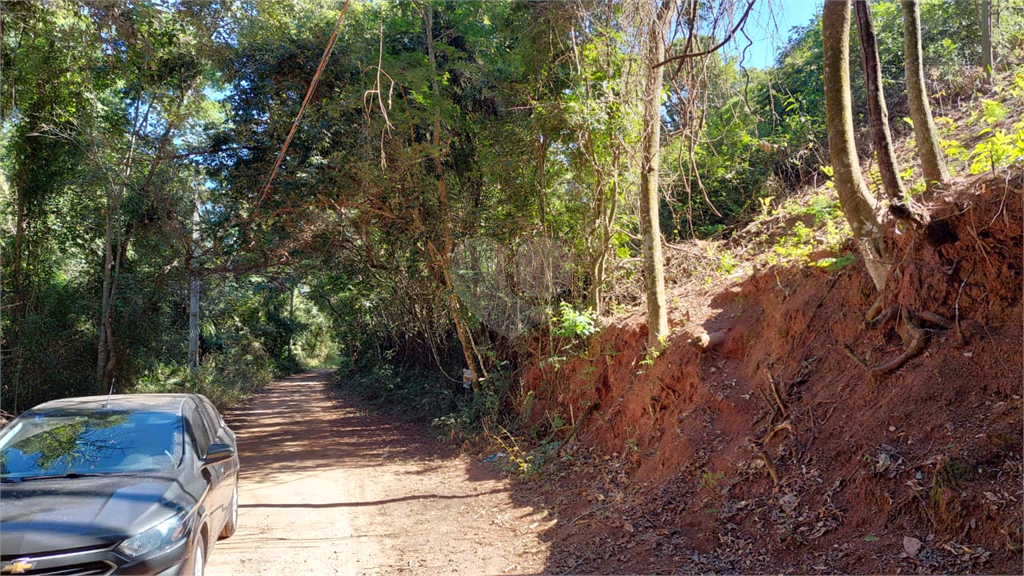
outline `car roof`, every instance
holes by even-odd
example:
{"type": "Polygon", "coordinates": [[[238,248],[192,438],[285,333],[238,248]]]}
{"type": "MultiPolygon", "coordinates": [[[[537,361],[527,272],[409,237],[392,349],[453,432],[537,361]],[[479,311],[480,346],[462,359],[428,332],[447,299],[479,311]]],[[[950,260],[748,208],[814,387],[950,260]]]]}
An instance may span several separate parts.
{"type": "Polygon", "coordinates": [[[100,410],[104,409],[117,410],[150,410],[180,413],[182,404],[187,399],[193,398],[198,399],[200,395],[190,394],[120,394],[96,396],[67,398],[49,401],[34,407],[32,411],[37,412],[58,409],[71,409],[100,410]]]}

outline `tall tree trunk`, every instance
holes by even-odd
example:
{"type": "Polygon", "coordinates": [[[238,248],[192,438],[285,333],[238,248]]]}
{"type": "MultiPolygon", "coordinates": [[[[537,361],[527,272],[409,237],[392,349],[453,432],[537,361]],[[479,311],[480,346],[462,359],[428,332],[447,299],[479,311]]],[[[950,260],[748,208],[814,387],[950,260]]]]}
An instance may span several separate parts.
{"type": "Polygon", "coordinates": [[[538,140],[537,147],[537,161],[535,178],[537,182],[538,190],[538,215],[542,231],[547,231],[547,207],[546,184],[546,160],[551,144],[551,140],[541,133],[538,140]]]}
{"type": "Polygon", "coordinates": [[[849,67],[850,0],[825,0],[822,22],[824,82],[829,148],[834,174],[835,187],[839,196],[841,206],[864,258],[868,273],[880,292],[884,287],[889,265],[886,261],[876,202],[870,195],[864,183],[854,142],[849,67]]]}
{"type": "Polygon", "coordinates": [[[980,63],[983,69],[986,84],[991,85],[994,73],[994,58],[992,40],[992,0],[980,0],[980,23],[982,44],[981,61],[980,63]]]}
{"type": "MultiPolygon", "coordinates": [[[[117,360],[114,333],[114,311],[117,297],[118,275],[121,262],[126,258],[133,226],[118,224],[118,230],[115,238],[114,224],[131,181],[133,173],[138,140],[143,131],[154,108],[152,99],[146,106],[146,110],[140,119],[139,107],[142,103],[137,104],[127,149],[120,163],[118,177],[110,179],[106,194],[105,213],[104,259],[100,322],[97,349],[96,381],[99,393],[106,393],[111,387],[117,360]]],[[[142,184],[142,189],[147,190],[158,166],[164,159],[164,152],[178,123],[165,117],[166,125],[158,141],[158,145],[142,184]]],[[[181,92],[174,111],[175,117],[197,84],[198,79],[181,92]]]]}
{"type": "Polygon", "coordinates": [[[949,174],[939,142],[937,131],[931,111],[924,77],[919,2],[915,0],[901,0],[903,15],[905,72],[907,93],[911,117],[913,121],[916,141],[928,190],[948,182],[949,174]]]}
{"type": "Polygon", "coordinates": [[[200,366],[199,327],[200,282],[196,264],[200,253],[200,237],[199,188],[198,184],[194,183],[195,189],[193,198],[194,202],[192,221],[193,228],[192,235],[192,254],[189,264],[190,277],[189,288],[190,293],[189,306],[189,364],[193,373],[197,372],[200,366]]]}
{"type": "Polygon", "coordinates": [[[153,107],[151,102],[140,119],[138,106],[133,121],[128,147],[120,162],[118,178],[110,181],[106,193],[105,210],[104,258],[100,317],[97,350],[96,380],[98,393],[104,393],[111,389],[114,369],[116,362],[116,350],[113,331],[113,314],[116,301],[117,276],[122,250],[128,240],[124,238],[115,239],[114,224],[131,177],[137,137],[142,127],[146,125],[153,107]]]}
{"type": "Polygon", "coordinates": [[[598,235],[598,245],[593,259],[591,263],[591,284],[589,298],[591,306],[596,313],[601,314],[603,307],[604,284],[605,280],[608,255],[611,246],[612,232],[612,226],[616,216],[619,191],[619,151],[617,147],[613,147],[613,171],[611,185],[602,186],[595,209],[596,220],[593,232],[598,235]]]}
{"type": "Polygon", "coordinates": [[[864,68],[870,126],[874,140],[875,152],[885,192],[891,200],[902,202],[905,192],[903,184],[898,174],[888,122],[888,113],[882,85],[882,77],[872,17],[868,0],[854,0],[863,67],[864,68]]]}
{"type": "MultiPolygon", "coordinates": [[[[115,239],[114,224],[133,175],[138,140],[143,131],[154,108],[154,103],[151,99],[141,117],[137,106],[133,121],[127,149],[120,161],[118,179],[112,178],[107,189],[105,211],[104,261],[99,334],[97,348],[96,378],[98,391],[104,393],[111,389],[117,360],[114,336],[114,312],[116,301],[120,263],[126,259],[133,225],[124,226],[120,223],[115,239]]],[[[164,152],[178,123],[169,118],[165,118],[166,126],[158,141],[157,147],[142,184],[142,190],[147,190],[158,166],[165,159],[164,152]]],[[[198,83],[198,78],[187,89],[182,91],[174,109],[174,117],[180,111],[190,93],[198,83]]]]}
{"type": "MultiPolygon", "coordinates": [[[[435,268],[440,269],[440,276],[447,292],[452,320],[461,345],[474,392],[479,392],[479,379],[486,376],[482,362],[478,362],[470,331],[462,316],[463,308],[456,294],[452,274],[451,256],[454,246],[453,229],[448,201],[441,148],[440,134],[441,130],[440,104],[435,110],[432,144],[435,151],[434,162],[438,188],[439,211],[443,222],[444,243],[440,251],[429,240],[427,244],[435,268]]],[[[426,29],[428,56],[432,72],[431,85],[436,98],[440,98],[433,32],[433,14],[432,7],[428,2],[425,7],[420,7],[426,29]]]]}
{"type": "Polygon", "coordinates": [[[11,290],[15,296],[15,301],[19,304],[23,302],[25,297],[22,282],[23,258],[22,254],[25,249],[27,224],[26,205],[27,200],[25,193],[28,168],[28,162],[23,162],[18,171],[18,176],[15,180],[14,184],[16,191],[16,228],[11,269],[11,290]]]}
{"type": "Polygon", "coordinates": [[[644,106],[640,193],[640,223],[645,287],[648,313],[648,347],[653,350],[658,350],[669,331],[667,318],[659,208],[659,163],[661,131],[661,95],[663,83],[663,68],[654,66],[665,59],[665,36],[668,25],[675,10],[675,0],[663,0],[653,19],[647,35],[646,74],[643,99],[644,106]]]}
{"type": "Polygon", "coordinates": [[[882,85],[883,80],[869,0],[854,0],[868,103],[869,120],[873,137],[876,158],[884,190],[889,200],[890,212],[899,219],[909,221],[919,225],[926,223],[928,217],[920,210],[913,211],[906,201],[906,191],[899,175],[889,127],[888,113],[882,85]]]}
{"type": "Polygon", "coordinates": [[[101,393],[106,391],[107,377],[106,369],[111,355],[108,350],[112,347],[111,327],[112,307],[113,259],[113,251],[112,192],[107,192],[104,245],[104,259],[101,304],[101,313],[98,334],[96,374],[97,392],[101,393]]]}

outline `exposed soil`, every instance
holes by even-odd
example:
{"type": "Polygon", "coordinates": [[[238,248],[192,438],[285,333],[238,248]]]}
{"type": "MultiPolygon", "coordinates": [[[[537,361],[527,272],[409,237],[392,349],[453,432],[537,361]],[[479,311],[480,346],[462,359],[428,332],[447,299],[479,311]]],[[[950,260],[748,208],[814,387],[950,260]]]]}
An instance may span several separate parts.
{"type": "Polygon", "coordinates": [[[471,460],[445,450],[418,427],[398,424],[381,416],[366,415],[342,398],[334,398],[327,393],[327,370],[278,380],[250,403],[227,416],[238,437],[241,461],[239,527],[234,537],[218,542],[209,557],[206,573],[211,576],[248,576],[290,574],[526,574],[540,571],[547,556],[548,545],[538,540],[538,533],[553,524],[544,512],[511,503],[508,483],[471,460]]]}
{"type": "Polygon", "coordinates": [[[524,387],[534,398],[532,420],[540,426],[557,416],[571,426],[587,414],[577,436],[531,485],[545,495],[559,521],[545,536],[551,542],[550,573],[1024,573],[1022,550],[1022,365],[1024,358],[1022,295],[1022,177],[1018,169],[1009,177],[978,176],[958,183],[928,206],[935,223],[926,231],[905,230],[889,239],[900,255],[888,282],[883,308],[895,311],[876,327],[864,320],[877,295],[859,262],[834,272],[815,267],[771,268],[717,292],[679,286],[675,300],[688,308],[673,310],[672,338],[659,358],[647,358],[644,312],[617,318],[582,355],[561,363],[543,362],[527,370],[524,387]],[[923,351],[892,372],[871,373],[900,356],[917,337],[927,338],[923,351]],[[702,351],[687,342],[700,333],[723,333],[722,342],[702,351]]]}
{"type": "Polygon", "coordinates": [[[534,454],[547,461],[531,479],[510,486],[481,463],[443,450],[423,429],[361,412],[351,400],[326,396],[323,372],[282,380],[232,417],[242,452],[240,529],[234,537],[218,544],[208,566],[209,574],[370,574],[847,573],[1023,573],[1024,311],[1024,235],[1020,172],[1010,179],[977,177],[957,184],[958,193],[932,199],[929,208],[938,224],[926,231],[905,230],[889,239],[900,253],[882,302],[896,312],[874,326],[863,318],[878,296],[859,263],[834,271],[813,267],[771,268],[727,287],[676,286],[673,300],[687,306],[672,311],[673,335],[660,357],[648,359],[644,313],[622,314],[577,357],[540,363],[526,370],[523,389],[532,395],[532,419],[539,427],[558,418],[568,424],[553,436],[564,439],[578,422],[578,434],[557,453],[534,454]],[[922,333],[927,346],[896,370],[871,374],[900,355],[922,333]],[[694,335],[721,332],[721,341],[704,350],[689,344],[694,335]]]}

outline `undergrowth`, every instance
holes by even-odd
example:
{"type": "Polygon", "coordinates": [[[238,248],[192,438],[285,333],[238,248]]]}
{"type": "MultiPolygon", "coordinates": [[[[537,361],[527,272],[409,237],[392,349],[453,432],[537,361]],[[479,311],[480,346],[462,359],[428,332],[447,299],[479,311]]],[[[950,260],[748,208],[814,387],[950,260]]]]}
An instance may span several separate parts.
{"type": "MultiPolygon", "coordinates": [[[[375,406],[411,419],[429,423],[446,441],[486,453],[484,458],[523,478],[533,476],[555,457],[573,426],[560,415],[547,410],[538,417],[532,394],[524,394],[517,371],[492,372],[475,394],[434,368],[403,368],[387,357],[379,362],[359,366],[345,365],[339,372],[348,373],[341,384],[355,390],[375,406]]],[[[676,249],[685,255],[675,267],[683,281],[710,283],[723,279],[737,279],[768,266],[812,266],[835,271],[859,261],[850,241],[851,232],[830,179],[820,185],[787,195],[765,196],[747,226],[727,239],[698,241],[676,249]]],[[[1024,161],[1024,120],[1020,120],[1014,99],[1024,101],[1024,73],[1013,77],[1013,84],[996,90],[989,99],[979,97],[960,125],[950,119],[938,119],[953,172],[958,175],[988,171],[1024,161]]],[[[601,331],[601,322],[595,312],[563,302],[547,313],[548,324],[536,360],[542,367],[558,367],[586,350],[588,342],[601,331]]],[[[870,167],[863,176],[876,199],[884,197],[877,167],[870,167]]],[[[911,195],[924,188],[915,166],[907,165],[903,175],[911,195]]],[[[637,438],[628,439],[627,449],[637,451],[637,438]]],[[[622,313],[612,302],[604,314],[622,313]]],[[[831,168],[822,165],[821,174],[831,178],[831,168]]],[[[639,367],[642,372],[653,360],[650,356],[639,367]]],[[[710,476],[705,482],[713,488],[716,479],[710,476]]],[[[621,286],[609,286],[610,294],[621,290],[621,286]]]]}
{"type": "Polygon", "coordinates": [[[353,391],[373,408],[409,421],[429,423],[442,440],[465,450],[472,449],[491,456],[485,460],[496,464],[508,472],[525,478],[535,475],[559,448],[561,438],[569,427],[559,415],[550,413],[539,423],[527,423],[534,405],[533,394],[523,394],[521,381],[512,373],[491,373],[480,383],[478,392],[474,393],[435,370],[404,368],[393,362],[362,363],[358,366],[342,359],[337,374],[345,374],[335,384],[340,388],[353,391]]]}
{"type": "Polygon", "coordinates": [[[202,364],[197,372],[192,372],[186,364],[159,364],[141,376],[131,391],[135,393],[198,393],[207,397],[219,408],[225,408],[238,403],[248,395],[257,391],[271,381],[274,376],[273,364],[260,345],[254,343],[246,350],[236,348],[223,352],[211,352],[204,355],[202,364]]]}
{"type": "Polygon", "coordinates": [[[360,398],[374,407],[412,421],[424,421],[452,411],[457,407],[459,397],[467,394],[460,383],[453,382],[440,371],[406,368],[393,361],[393,355],[386,354],[379,361],[354,364],[344,360],[340,362],[337,373],[345,375],[336,383],[341,387],[355,391],[360,398]]]}

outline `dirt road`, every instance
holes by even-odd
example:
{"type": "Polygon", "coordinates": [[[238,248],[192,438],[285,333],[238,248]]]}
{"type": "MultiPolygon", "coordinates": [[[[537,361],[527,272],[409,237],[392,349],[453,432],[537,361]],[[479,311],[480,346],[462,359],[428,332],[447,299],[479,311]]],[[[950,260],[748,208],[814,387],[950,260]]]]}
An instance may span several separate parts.
{"type": "Polygon", "coordinates": [[[369,415],[326,394],[327,371],[297,375],[276,382],[250,404],[227,417],[238,436],[241,461],[239,527],[234,537],[216,543],[207,566],[208,576],[414,574],[535,574],[544,570],[549,549],[537,536],[554,523],[544,513],[512,504],[507,483],[466,457],[450,454],[416,427],[398,425],[379,415],[369,415]]]}

